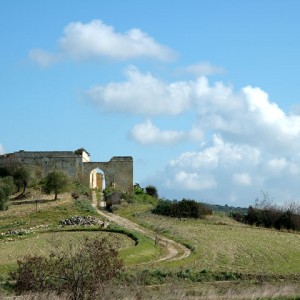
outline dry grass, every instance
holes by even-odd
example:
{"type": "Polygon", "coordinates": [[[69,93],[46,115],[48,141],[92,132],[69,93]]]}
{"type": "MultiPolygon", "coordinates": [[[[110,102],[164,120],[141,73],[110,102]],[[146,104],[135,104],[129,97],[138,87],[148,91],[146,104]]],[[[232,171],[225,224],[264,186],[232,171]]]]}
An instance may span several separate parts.
{"type": "MultiPolygon", "coordinates": [[[[239,272],[243,273],[260,274],[300,274],[300,233],[292,233],[247,226],[236,222],[228,218],[214,215],[205,220],[185,219],[181,220],[174,218],[170,218],[151,214],[148,210],[138,213],[133,206],[131,217],[136,221],[170,237],[188,244],[196,248],[193,254],[187,259],[180,261],[160,264],[160,268],[176,268],[180,267],[195,270],[207,269],[213,271],[239,272]]],[[[129,207],[124,208],[126,216],[130,216],[129,207]]],[[[122,214],[122,207],[117,212],[122,214]]]]}
{"type": "MultiPolygon", "coordinates": [[[[300,289],[298,285],[294,284],[282,284],[278,285],[270,284],[251,286],[239,283],[234,285],[230,283],[208,284],[186,285],[179,286],[174,283],[174,284],[144,287],[136,285],[124,286],[110,285],[102,292],[98,299],[113,300],[123,299],[126,300],[139,300],[143,299],[154,300],[180,300],[184,299],[189,300],[230,300],[228,299],[238,300],[245,299],[243,300],[284,299],[299,299],[300,293],[300,289]]],[[[29,294],[16,297],[3,297],[2,299],[0,293],[0,299],[10,300],[14,299],[23,300],[44,300],[48,299],[57,300],[65,300],[68,298],[64,295],[58,296],[52,293],[37,294],[29,294]]]]}

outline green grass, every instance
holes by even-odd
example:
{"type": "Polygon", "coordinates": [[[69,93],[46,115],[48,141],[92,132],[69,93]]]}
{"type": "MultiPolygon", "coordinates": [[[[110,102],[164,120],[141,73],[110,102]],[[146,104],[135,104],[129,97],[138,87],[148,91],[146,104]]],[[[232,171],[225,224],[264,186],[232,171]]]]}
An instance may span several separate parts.
{"type": "Polygon", "coordinates": [[[12,206],[6,211],[0,212],[0,234],[10,230],[35,228],[33,233],[20,236],[6,236],[0,237],[0,275],[6,276],[13,269],[17,267],[16,263],[18,259],[27,254],[36,254],[47,255],[51,249],[51,241],[60,240],[64,243],[75,243],[79,242],[86,236],[91,236],[107,237],[116,244],[120,251],[118,255],[123,259],[126,266],[132,266],[136,264],[140,264],[156,258],[160,253],[160,248],[155,247],[154,242],[140,234],[135,234],[116,226],[111,225],[109,230],[99,231],[97,227],[85,228],[79,226],[73,227],[58,227],[59,221],[77,215],[90,215],[102,218],[93,208],[89,200],[74,200],[69,197],[65,198],[61,197],[61,200],[44,203],[40,203],[37,208],[35,203],[12,206]],[[48,225],[47,227],[41,228],[35,226],[48,225]]]}
{"type": "Polygon", "coordinates": [[[81,243],[86,237],[93,238],[102,238],[106,237],[111,242],[119,249],[121,253],[129,247],[134,247],[134,241],[130,238],[124,235],[117,233],[102,231],[91,231],[87,230],[77,231],[71,230],[73,231],[67,231],[47,232],[32,234],[28,236],[24,236],[10,240],[5,239],[0,241],[0,275],[7,275],[8,272],[16,267],[17,260],[27,255],[48,255],[60,245],[63,247],[68,247],[69,245],[81,243]]]}
{"type": "Polygon", "coordinates": [[[141,204],[121,206],[116,212],[156,231],[183,243],[187,244],[194,249],[190,257],[180,261],[168,262],[161,262],[159,266],[165,269],[184,268],[188,268],[192,270],[201,270],[205,269],[217,272],[240,272],[244,274],[272,274],[276,275],[280,274],[285,275],[295,274],[300,276],[300,234],[247,226],[236,222],[224,216],[214,215],[204,220],[186,219],[182,220],[154,215],[149,212],[150,206],[141,204]]]}
{"type": "Polygon", "coordinates": [[[96,216],[101,219],[101,218],[95,211],[87,200],[82,201],[78,200],[74,200],[70,198],[65,199],[41,204],[37,206],[34,204],[11,205],[9,210],[0,212],[0,233],[5,232],[9,229],[28,228],[43,224],[45,225],[56,226],[62,220],[71,217],[75,215],[80,215],[85,216],[87,215],[96,216]]]}

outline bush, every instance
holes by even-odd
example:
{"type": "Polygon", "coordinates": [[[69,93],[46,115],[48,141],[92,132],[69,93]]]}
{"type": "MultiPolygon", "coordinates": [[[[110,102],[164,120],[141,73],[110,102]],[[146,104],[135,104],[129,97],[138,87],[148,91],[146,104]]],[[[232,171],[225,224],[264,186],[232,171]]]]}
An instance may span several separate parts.
{"type": "Polygon", "coordinates": [[[114,279],[120,272],[123,268],[123,263],[118,258],[118,253],[106,239],[98,240],[100,239],[86,239],[83,244],[73,245],[69,245],[69,249],[62,251],[53,252],[49,257],[29,256],[25,257],[22,261],[18,261],[18,270],[12,273],[12,277],[16,282],[15,289],[18,294],[26,292],[34,292],[55,291],[57,294],[66,293],[70,295],[70,299],[76,300],[89,299],[96,299],[99,291],[103,291],[106,285],[114,279]]]}
{"type": "Polygon", "coordinates": [[[32,170],[28,166],[20,165],[20,166],[16,168],[13,170],[12,175],[14,179],[14,181],[18,189],[18,192],[22,187],[23,189],[23,190],[21,194],[22,195],[25,193],[26,189],[28,186],[31,179],[32,174],[32,170]]]}
{"type": "Polygon", "coordinates": [[[247,215],[241,221],[246,223],[250,225],[262,226],[267,228],[284,229],[300,230],[300,215],[294,213],[289,210],[283,211],[273,208],[265,208],[267,209],[256,208],[249,206],[247,215]]]}
{"type": "Polygon", "coordinates": [[[161,200],[158,204],[152,211],[152,213],[162,215],[173,217],[182,218],[201,218],[207,215],[213,214],[212,213],[212,211],[203,204],[195,201],[187,199],[183,199],[183,200],[178,202],[176,201],[161,200]]]}
{"type": "Polygon", "coordinates": [[[70,187],[70,183],[69,178],[64,172],[60,171],[56,171],[49,173],[46,177],[44,181],[43,189],[45,193],[50,194],[52,191],[55,195],[54,199],[57,200],[59,192],[60,193],[66,192],[68,191],[70,187]]]}
{"type": "Polygon", "coordinates": [[[146,188],[146,193],[151,196],[155,198],[158,198],[158,193],[156,187],[152,185],[148,185],[146,188]]]}
{"type": "Polygon", "coordinates": [[[14,193],[16,189],[13,178],[10,176],[5,176],[7,177],[0,178],[0,211],[7,210],[9,205],[9,196],[14,193]]]}

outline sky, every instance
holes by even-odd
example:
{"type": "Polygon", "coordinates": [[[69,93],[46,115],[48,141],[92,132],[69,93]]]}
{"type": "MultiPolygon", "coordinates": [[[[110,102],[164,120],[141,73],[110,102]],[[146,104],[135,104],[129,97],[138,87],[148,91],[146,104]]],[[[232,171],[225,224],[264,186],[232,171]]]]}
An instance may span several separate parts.
{"type": "Polygon", "coordinates": [[[300,39],[300,1],[294,0],[142,0],[47,0],[0,0],[0,154],[18,151],[72,151],[82,147],[90,152],[92,161],[107,161],[114,156],[132,156],[134,160],[134,181],[142,186],[153,185],[157,188],[159,196],[169,199],[187,198],[210,203],[246,207],[266,195],[277,204],[300,200],[300,39]]]}

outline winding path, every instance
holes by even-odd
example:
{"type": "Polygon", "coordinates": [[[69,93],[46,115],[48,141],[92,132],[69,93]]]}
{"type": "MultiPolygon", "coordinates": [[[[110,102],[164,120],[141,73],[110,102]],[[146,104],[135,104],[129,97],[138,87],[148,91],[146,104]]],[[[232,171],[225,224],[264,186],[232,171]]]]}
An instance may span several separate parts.
{"type": "Polygon", "coordinates": [[[190,249],[189,249],[183,245],[163,236],[158,234],[153,231],[142,226],[127,219],[106,211],[98,209],[97,204],[97,197],[95,192],[93,190],[92,195],[92,204],[98,213],[106,218],[110,221],[130,230],[135,231],[141,233],[146,236],[153,240],[161,247],[165,249],[163,256],[156,260],[156,262],[163,261],[171,261],[183,259],[189,256],[191,253],[190,249]]]}

